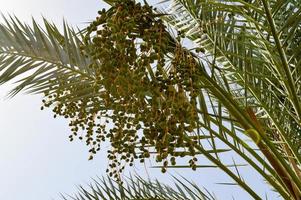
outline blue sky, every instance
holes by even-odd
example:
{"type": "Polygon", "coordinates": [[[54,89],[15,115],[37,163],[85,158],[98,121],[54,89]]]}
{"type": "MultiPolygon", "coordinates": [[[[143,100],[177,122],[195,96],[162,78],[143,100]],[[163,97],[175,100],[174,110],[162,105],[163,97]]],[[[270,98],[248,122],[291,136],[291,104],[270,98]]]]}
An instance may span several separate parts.
{"type": "MultiPolygon", "coordinates": [[[[53,119],[50,111],[40,111],[41,101],[41,96],[26,95],[20,94],[12,99],[4,99],[5,95],[12,86],[7,84],[0,87],[0,199],[11,200],[23,200],[58,199],[59,192],[70,194],[76,192],[76,185],[89,183],[94,176],[99,175],[104,175],[107,164],[105,151],[99,153],[93,161],[88,161],[88,150],[83,143],[77,141],[70,143],[68,140],[69,130],[67,121],[60,119],[53,119]]],[[[98,10],[105,6],[101,1],[95,0],[83,1],[85,0],[29,0],[25,1],[17,0],[0,0],[0,11],[5,14],[8,13],[13,13],[23,21],[29,23],[32,16],[40,20],[42,15],[57,24],[62,24],[63,17],[70,23],[75,26],[84,27],[88,21],[93,20],[98,10]]],[[[215,169],[201,169],[194,172],[187,170],[181,171],[181,175],[193,180],[199,184],[206,186],[209,191],[215,192],[218,198],[224,200],[231,199],[232,195],[238,199],[249,199],[248,195],[238,189],[234,186],[223,186],[214,184],[220,182],[228,182],[231,180],[215,169]]],[[[263,187],[261,183],[255,180],[261,179],[255,174],[251,173],[249,169],[245,169],[247,179],[251,180],[250,183],[256,186],[260,194],[268,193],[272,194],[267,188],[263,187]]],[[[159,178],[161,181],[170,183],[170,176],[161,174],[158,169],[148,169],[147,171],[153,176],[159,178]]],[[[140,174],[145,175],[145,168],[142,164],[135,167],[129,170],[136,171],[140,174]]]]}

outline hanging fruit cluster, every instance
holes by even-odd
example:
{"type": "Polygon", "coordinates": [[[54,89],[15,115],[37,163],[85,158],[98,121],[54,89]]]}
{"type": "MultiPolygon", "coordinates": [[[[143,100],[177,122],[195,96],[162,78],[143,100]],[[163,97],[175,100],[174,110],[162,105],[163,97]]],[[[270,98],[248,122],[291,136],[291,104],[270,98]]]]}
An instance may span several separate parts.
{"type": "MultiPolygon", "coordinates": [[[[168,165],[175,165],[177,156],[189,155],[193,158],[189,161],[191,168],[196,169],[195,146],[198,142],[197,136],[192,140],[186,140],[187,136],[197,134],[199,117],[197,96],[200,90],[197,66],[195,59],[181,48],[177,40],[170,36],[165,25],[151,6],[146,4],[142,5],[131,0],[117,0],[109,10],[99,11],[99,15],[93,23],[88,27],[82,52],[94,60],[88,69],[94,72],[95,82],[90,82],[83,78],[81,82],[76,82],[63,91],[57,90],[55,95],[46,95],[44,102],[47,107],[52,106],[54,113],[71,119],[70,124],[73,134],[69,136],[71,141],[76,136],[86,141],[86,145],[90,146],[91,160],[96,152],[100,150],[100,143],[107,140],[111,143],[112,149],[107,153],[110,161],[108,172],[117,179],[127,163],[132,167],[134,160],[138,159],[142,162],[155,152],[157,162],[163,162],[162,172],[165,172],[168,165]],[[81,129],[85,130],[83,135],[81,129]]],[[[58,85],[66,84],[61,80],[58,85]]]]}

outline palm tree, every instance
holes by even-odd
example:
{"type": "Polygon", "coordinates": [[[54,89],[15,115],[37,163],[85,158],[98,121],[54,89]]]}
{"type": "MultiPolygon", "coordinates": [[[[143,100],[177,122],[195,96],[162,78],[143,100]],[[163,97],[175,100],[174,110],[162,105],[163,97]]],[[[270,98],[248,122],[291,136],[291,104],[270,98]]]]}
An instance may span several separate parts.
{"type": "Polygon", "coordinates": [[[156,162],[162,162],[162,172],[171,167],[190,167],[194,170],[202,165],[197,165],[197,156],[202,155],[227,174],[254,199],[262,199],[240,175],[238,166],[233,170],[225,163],[222,153],[230,150],[245,161],[284,199],[301,199],[301,158],[300,154],[301,106],[300,80],[301,2],[294,0],[281,1],[273,0],[164,0],[161,5],[166,8],[160,11],[156,10],[146,3],[142,4],[129,0],[106,0],[112,7],[108,10],[99,11],[99,15],[86,30],[76,31],[65,24],[63,34],[55,26],[45,20],[45,30],[34,22],[32,26],[24,25],[15,18],[11,18],[0,26],[0,84],[19,77],[18,86],[9,94],[13,96],[23,89],[31,93],[41,93],[45,95],[44,104],[42,108],[52,106],[55,114],[69,118],[72,132],[70,140],[76,137],[85,140],[90,149],[92,159],[102,141],[108,139],[112,145],[112,149],[107,156],[111,161],[108,173],[118,180],[124,167],[137,159],[142,162],[152,154],[156,154],[156,162]],[[192,157],[187,166],[177,166],[176,157],[192,157]],[[80,128],[84,129],[85,135],[80,134],[80,128]],[[108,122],[114,126],[107,126],[108,122]]]}

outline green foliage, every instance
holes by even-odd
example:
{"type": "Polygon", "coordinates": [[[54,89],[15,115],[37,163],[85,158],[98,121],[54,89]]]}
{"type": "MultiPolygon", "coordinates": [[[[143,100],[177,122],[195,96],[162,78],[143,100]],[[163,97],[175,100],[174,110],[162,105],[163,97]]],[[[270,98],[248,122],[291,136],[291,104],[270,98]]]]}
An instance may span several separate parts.
{"type": "Polygon", "coordinates": [[[79,193],[71,196],[64,195],[61,197],[65,200],[71,199],[75,200],[96,199],[100,199],[107,200],[105,199],[120,200],[185,200],[189,199],[202,200],[210,200],[216,199],[210,194],[204,193],[198,186],[191,182],[187,181],[181,181],[175,177],[175,189],[161,183],[157,179],[156,181],[146,180],[138,176],[134,177],[130,176],[132,177],[126,179],[126,183],[122,184],[113,181],[109,178],[99,178],[93,181],[95,182],[87,187],[79,186],[79,193]]]}
{"type": "Polygon", "coordinates": [[[44,106],[52,108],[55,114],[69,118],[72,132],[70,140],[75,138],[84,139],[90,148],[91,158],[100,149],[102,141],[109,140],[113,148],[107,153],[110,161],[108,173],[119,181],[120,175],[126,165],[131,165],[137,159],[143,162],[155,153],[156,161],[162,163],[162,172],[171,167],[189,167],[195,170],[202,165],[197,164],[197,156],[202,155],[227,174],[240,186],[255,199],[262,199],[240,175],[238,165],[234,164],[236,172],[224,162],[222,154],[230,150],[249,164],[275,190],[285,199],[301,199],[301,157],[300,153],[301,131],[301,78],[300,74],[301,8],[300,2],[296,0],[283,1],[271,0],[198,0],[194,1],[174,0],[165,0],[161,3],[173,5],[163,11],[158,11],[146,3],[141,4],[131,0],[106,1],[112,6],[109,10],[102,10],[94,22],[85,30],[77,34],[65,24],[64,34],[60,34],[56,27],[45,21],[46,33],[34,21],[33,28],[22,24],[16,19],[7,20],[6,25],[0,25],[0,83],[4,83],[21,75],[20,83],[12,95],[27,87],[30,92],[45,92],[44,106]],[[188,166],[177,165],[178,157],[190,157],[188,166]],[[246,135],[252,141],[245,141],[246,135]]]}
{"type": "MultiPolygon", "coordinates": [[[[57,27],[44,19],[44,24],[46,31],[43,29],[33,19],[32,26],[21,23],[17,18],[11,17],[8,19],[3,17],[6,23],[0,25],[0,53],[1,64],[0,71],[3,72],[0,76],[0,85],[20,76],[23,77],[17,81],[17,87],[11,91],[10,95],[13,96],[22,90],[26,90],[31,93],[38,93],[45,92],[50,93],[58,86],[51,80],[56,79],[72,80],[74,84],[78,77],[83,83],[83,79],[87,80],[91,80],[92,76],[86,66],[90,63],[89,58],[84,57],[80,51],[80,46],[82,43],[82,37],[64,23],[64,33],[62,34],[59,32],[57,27]]],[[[65,85],[65,87],[69,87],[69,85],[65,85]]]]}

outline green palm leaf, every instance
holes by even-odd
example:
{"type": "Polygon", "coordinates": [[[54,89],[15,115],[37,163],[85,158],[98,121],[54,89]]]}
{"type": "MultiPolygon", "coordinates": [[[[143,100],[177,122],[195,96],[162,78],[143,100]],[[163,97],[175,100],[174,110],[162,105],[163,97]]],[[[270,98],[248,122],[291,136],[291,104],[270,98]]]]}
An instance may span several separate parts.
{"type": "MultiPolygon", "coordinates": [[[[295,156],[290,161],[295,171],[288,172],[293,176],[296,181],[300,178],[298,170],[295,166],[300,165],[300,156],[298,148],[300,119],[299,114],[300,94],[296,88],[298,86],[296,77],[291,77],[295,64],[288,65],[286,56],[288,56],[279,45],[284,41],[281,34],[275,32],[275,27],[279,26],[278,22],[284,23],[285,19],[283,16],[288,13],[295,16],[298,15],[298,9],[292,9],[289,13],[287,6],[298,8],[297,2],[282,2],[282,3],[271,1],[271,6],[264,1],[261,3],[255,1],[250,4],[244,1],[186,1],[177,0],[170,1],[172,6],[167,11],[170,15],[166,16],[165,20],[172,26],[187,38],[194,42],[197,49],[202,49],[206,53],[199,56],[207,65],[209,70],[219,86],[221,87],[220,92],[228,99],[233,97],[234,101],[230,104],[238,106],[242,109],[240,113],[251,106],[256,112],[256,117],[265,125],[264,130],[272,138],[274,144],[281,144],[275,146],[269,142],[270,138],[266,141],[273,154],[288,157],[295,156]],[[270,10],[277,10],[273,14],[277,21],[271,20],[271,15],[270,10]],[[285,14],[279,11],[287,12],[285,14]],[[256,4],[256,8],[252,6],[256,4]],[[278,135],[276,139],[274,135],[278,135]],[[297,176],[293,175],[297,172],[297,176]]],[[[222,96],[217,96],[216,90],[209,90],[231,114],[240,115],[233,110],[230,105],[225,103],[227,100],[222,96]]],[[[281,160],[282,164],[288,168],[285,161],[281,160]]],[[[298,29],[296,24],[300,24],[297,21],[294,28],[298,29]]],[[[223,116],[219,116],[219,121],[223,116]]]]}
{"type": "Polygon", "coordinates": [[[200,200],[205,200],[216,199],[212,194],[205,192],[201,189],[194,183],[187,180],[174,177],[175,182],[175,186],[171,187],[162,183],[157,180],[153,181],[149,180],[145,180],[139,176],[131,177],[127,178],[123,184],[118,183],[113,181],[109,177],[105,178],[104,177],[95,179],[93,179],[93,183],[89,184],[88,187],[78,186],[78,193],[74,195],[62,195],[63,200],[98,200],[102,199],[105,200],[109,199],[120,200],[183,200],[189,199],[200,200]]]}
{"type": "Polygon", "coordinates": [[[50,93],[58,85],[51,80],[63,79],[67,82],[69,80],[82,82],[94,80],[93,73],[89,70],[88,66],[90,62],[80,51],[80,45],[82,45],[82,36],[69,27],[65,22],[63,35],[59,32],[57,27],[44,19],[44,24],[46,31],[38,26],[34,19],[32,26],[29,26],[20,22],[17,18],[13,17],[7,18],[3,17],[6,23],[0,25],[0,60],[1,58],[0,69],[1,73],[0,78],[0,85],[13,79],[18,78],[16,87],[11,91],[10,95],[14,95],[24,89],[30,92],[38,93],[45,92],[50,93]]]}

